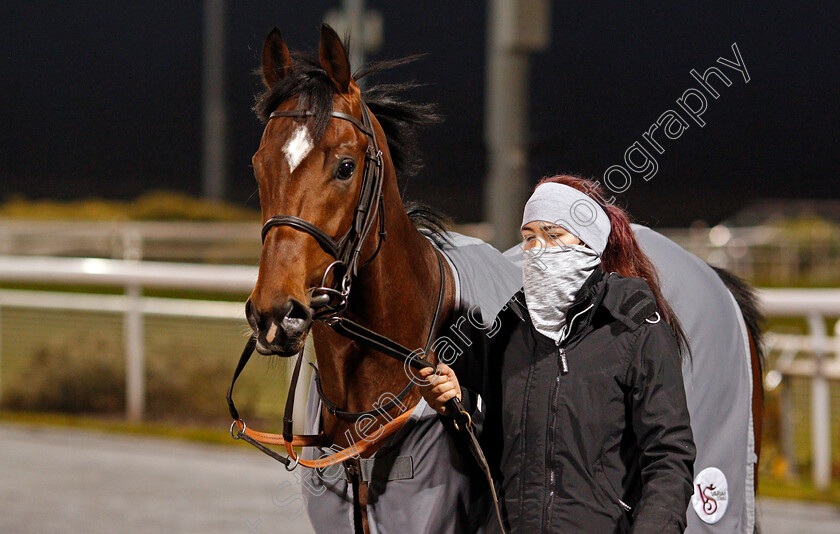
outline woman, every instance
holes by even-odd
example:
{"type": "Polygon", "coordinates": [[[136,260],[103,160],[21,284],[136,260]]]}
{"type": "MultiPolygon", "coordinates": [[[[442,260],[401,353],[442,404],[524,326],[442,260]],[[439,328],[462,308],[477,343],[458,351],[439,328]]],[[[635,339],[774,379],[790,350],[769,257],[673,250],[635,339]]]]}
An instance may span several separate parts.
{"type": "MultiPolygon", "coordinates": [[[[501,442],[498,481],[510,532],[667,533],[685,531],[686,509],[692,493],[694,446],[683,387],[680,351],[685,339],[677,319],[660,294],[655,272],[635,241],[626,212],[612,205],[602,206],[593,199],[603,196],[597,183],[568,175],[541,180],[525,207],[521,229],[524,242],[523,288],[499,315],[501,329],[493,336],[489,373],[496,384],[481,392],[488,405],[483,441],[488,446],[501,442]]],[[[437,378],[427,369],[431,384],[420,389],[431,406],[445,414],[444,402],[462,393],[457,378],[450,368],[440,364],[437,378]]]]}

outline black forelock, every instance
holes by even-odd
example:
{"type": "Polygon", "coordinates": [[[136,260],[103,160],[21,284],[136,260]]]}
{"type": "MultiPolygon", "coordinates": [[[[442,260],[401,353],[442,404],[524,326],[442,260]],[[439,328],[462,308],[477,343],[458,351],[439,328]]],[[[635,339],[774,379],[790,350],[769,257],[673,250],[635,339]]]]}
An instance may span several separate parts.
{"type": "MultiPolygon", "coordinates": [[[[390,154],[398,176],[404,178],[414,175],[423,167],[417,140],[418,131],[423,127],[441,122],[441,118],[435,105],[415,103],[405,98],[404,93],[419,86],[413,83],[393,84],[371,84],[362,91],[362,98],[381,124],[387,140],[390,154]]],[[[329,124],[335,88],[316,55],[298,52],[292,54],[293,67],[291,72],[274,86],[257,95],[253,110],[263,123],[267,122],[271,113],[283,103],[298,96],[298,109],[311,111],[314,115],[308,119],[308,125],[316,144],[321,140],[329,124]]],[[[421,56],[412,56],[403,59],[374,63],[359,70],[354,76],[355,81],[416,60],[421,56]]]]}

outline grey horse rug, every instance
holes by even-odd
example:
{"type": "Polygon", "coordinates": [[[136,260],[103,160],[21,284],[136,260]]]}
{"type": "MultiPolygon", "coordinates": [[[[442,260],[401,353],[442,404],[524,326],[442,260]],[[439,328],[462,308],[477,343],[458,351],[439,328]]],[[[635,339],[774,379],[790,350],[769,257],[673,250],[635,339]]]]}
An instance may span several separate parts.
{"type": "Polygon", "coordinates": [[[741,312],[734,298],[714,271],[705,263],[660,234],[644,226],[633,225],[637,240],[654,265],[660,278],[662,292],[682,323],[688,337],[691,357],[684,360],[683,371],[687,400],[697,452],[695,463],[694,495],[689,508],[687,533],[753,533],[755,525],[754,468],[756,461],[751,405],[752,393],[752,374],[748,335],[741,312]]]}

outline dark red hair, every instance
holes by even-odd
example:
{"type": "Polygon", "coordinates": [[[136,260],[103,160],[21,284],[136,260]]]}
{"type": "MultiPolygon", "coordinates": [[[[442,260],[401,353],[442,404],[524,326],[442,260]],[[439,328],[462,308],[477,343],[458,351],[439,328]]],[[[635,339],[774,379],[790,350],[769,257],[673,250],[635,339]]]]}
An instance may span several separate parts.
{"type": "Polygon", "coordinates": [[[654,294],[661,317],[672,329],[682,350],[688,347],[687,339],[678,318],[661,293],[657,273],[649,258],[643,253],[630,226],[630,215],[623,209],[605,200],[610,196],[603,189],[599,182],[572,175],[557,175],[541,179],[537,186],[549,182],[558,183],[579,190],[597,202],[604,210],[608,216],[611,228],[606,247],[601,256],[601,267],[606,272],[614,272],[626,277],[635,277],[644,279],[654,294]]]}

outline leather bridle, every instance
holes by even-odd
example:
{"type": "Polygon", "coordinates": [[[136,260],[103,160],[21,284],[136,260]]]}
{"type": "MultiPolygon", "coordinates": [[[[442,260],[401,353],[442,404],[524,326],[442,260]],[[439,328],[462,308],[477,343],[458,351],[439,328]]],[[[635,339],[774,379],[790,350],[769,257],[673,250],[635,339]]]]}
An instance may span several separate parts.
{"type": "MultiPolygon", "coordinates": [[[[398,344],[342,316],[346,308],[353,281],[359,270],[371,262],[376,257],[386,236],[384,209],[382,153],[378,145],[367,106],[362,102],[362,121],[346,113],[331,111],[329,116],[349,122],[368,138],[361,188],[350,227],[340,238],[335,239],[313,223],[292,215],[278,215],[270,217],[263,226],[261,233],[263,243],[272,227],[287,226],[310,235],[333,260],[322,276],[321,285],[311,289],[310,307],[313,311],[311,320],[323,322],[342,335],[362,343],[366,340],[378,344],[374,348],[405,361],[404,353],[410,355],[412,364],[418,369],[433,366],[416,352],[406,350],[398,344]],[[376,248],[369,258],[362,263],[361,258],[362,249],[378,219],[379,227],[379,240],[376,248]],[[333,277],[332,283],[327,282],[331,273],[333,277]]],[[[315,379],[317,391],[328,412],[344,420],[354,421],[366,415],[382,415],[398,405],[408,394],[416,383],[412,380],[388,403],[363,412],[350,412],[342,410],[327,398],[321,386],[320,378],[315,367],[315,379]]],[[[283,432],[284,442],[292,442],[296,439],[292,432],[292,417],[296,387],[303,358],[298,354],[292,377],[285,410],[283,432]]],[[[233,385],[253,352],[256,339],[253,335],[243,352],[228,393],[228,403],[235,425],[240,426],[239,438],[247,436],[245,423],[240,419],[232,399],[233,385]]],[[[423,354],[428,356],[442,308],[445,291],[445,272],[440,253],[436,252],[440,274],[440,285],[437,305],[423,354]]],[[[314,116],[313,112],[306,110],[273,111],[268,119],[284,118],[305,119],[314,116]]],[[[289,451],[290,458],[295,461],[299,460],[293,451],[289,451]]],[[[308,436],[307,441],[315,437],[308,436]]]]}
{"type": "MultiPolygon", "coordinates": [[[[355,208],[351,225],[339,239],[334,239],[319,227],[299,217],[291,215],[278,215],[270,217],[264,224],[261,234],[263,243],[270,229],[280,226],[288,226],[311,235],[324,251],[335,259],[324,272],[320,286],[311,290],[310,306],[315,311],[313,320],[341,313],[345,309],[353,278],[358,273],[362,248],[379,217],[379,239],[376,249],[362,267],[368,264],[376,257],[387,234],[385,226],[384,197],[382,190],[383,176],[383,159],[373,129],[368,108],[362,103],[362,122],[347,113],[331,111],[330,116],[349,122],[368,138],[360,195],[355,208]],[[327,279],[332,272],[333,284],[327,286],[327,279]]],[[[306,118],[314,116],[313,112],[306,110],[275,111],[270,114],[269,120],[277,118],[306,118]]]]}
{"type": "MultiPolygon", "coordinates": [[[[350,228],[337,240],[312,223],[294,215],[278,215],[270,217],[263,226],[261,236],[264,243],[268,233],[274,227],[287,226],[311,235],[324,251],[334,259],[322,276],[321,285],[311,290],[310,303],[313,321],[322,321],[340,335],[403,362],[405,368],[421,369],[435,366],[427,360],[438,324],[445,294],[445,273],[441,252],[435,249],[440,275],[440,284],[437,304],[424,351],[412,351],[397,342],[342,316],[346,308],[353,281],[359,270],[367,265],[377,256],[386,237],[383,187],[383,161],[366,104],[361,101],[362,121],[346,113],[331,111],[329,116],[350,122],[368,138],[360,193],[350,228]],[[379,227],[379,240],[371,257],[361,263],[362,249],[378,219],[379,227]],[[327,282],[331,273],[333,277],[332,285],[327,282]]],[[[232,437],[246,441],[292,470],[300,464],[306,467],[323,469],[360,455],[397,431],[412,413],[409,409],[380,427],[376,440],[368,440],[314,461],[302,460],[293,447],[324,447],[330,445],[323,433],[312,435],[294,435],[292,430],[295,392],[303,359],[302,351],[297,355],[284,412],[282,435],[261,432],[248,428],[235,406],[232,396],[235,383],[256,348],[256,333],[248,340],[235,370],[226,398],[233,421],[230,429],[232,437]],[[284,457],[265,445],[284,446],[288,456],[284,457]]],[[[468,446],[488,481],[501,531],[505,530],[489,466],[474,433],[470,416],[456,397],[447,402],[447,413],[456,429],[466,434],[468,446]]],[[[397,396],[388,403],[364,412],[350,412],[341,410],[324,395],[316,367],[315,378],[317,391],[328,412],[344,420],[355,421],[366,415],[383,415],[399,404],[415,386],[413,378],[397,396]]],[[[268,118],[309,118],[316,114],[307,110],[273,111],[268,118]]]]}

